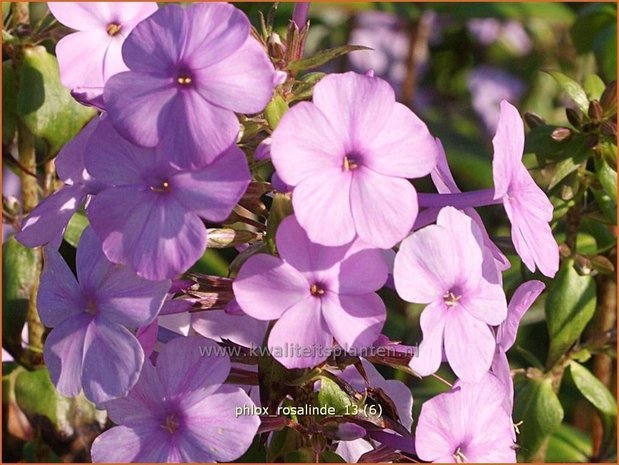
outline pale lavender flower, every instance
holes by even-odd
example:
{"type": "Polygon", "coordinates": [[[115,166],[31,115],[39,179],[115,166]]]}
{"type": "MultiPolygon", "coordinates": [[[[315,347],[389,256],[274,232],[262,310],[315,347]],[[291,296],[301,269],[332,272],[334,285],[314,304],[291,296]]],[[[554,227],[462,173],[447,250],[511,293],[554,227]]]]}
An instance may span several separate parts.
{"type": "Polygon", "coordinates": [[[346,350],[357,349],[369,346],[378,338],[387,314],[384,304],[375,291],[381,288],[387,277],[387,269],[379,250],[362,248],[358,243],[337,247],[327,247],[312,243],[294,216],[285,219],[279,226],[276,237],[277,247],[281,258],[263,254],[254,255],[245,262],[233,284],[234,294],[243,311],[254,318],[262,320],[278,320],[272,328],[268,341],[268,347],[275,358],[288,368],[312,367],[324,361],[330,354],[334,338],[346,350]]]}
{"type": "Polygon", "coordinates": [[[34,208],[22,222],[21,229],[16,235],[16,239],[28,247],[34,247],[49,244],[59,245],[66,226],[73,215],[83,204],[90,194],[95,194],[103,188],[103,184],[93,179],[85,168],[84,159],[87,148],[88,141],[100,122],[100,118],[95,118],[70,141],[63,148],[55,160],[56,170],[59,177],[65,184],[62,188],[44,200],[34,208]]]}
{"type": "Polygon", "coordinates": [[[122,55],[130,71],[117,74],[106,83],[104,94],[105,105],[116,128],[123,136],[139,145],[151,147],[162,144],[170,157],[180,166],[200,167],[213,161],[236,140],[240,125],[234,113],[256,113],[262,111],[271,98],[274,85],[274,69],[266,53],[250,34],[250,24],[245,14],[231,5],[220,3],[199,3],[184,8],[178,5],[167,5],[138,25],[123,45],[122,55]]]}
{"type": "MultiPolygon", "coordinates": [[[[87,211],[92,227],[102,241],[105,254],[113,262],[129,265],[141,276],[151,279],[172,278],[191,267],[203,255],[207,242],[207,233],[201,218],[216,222],[225,221],[245,191],[250,179],[246,158],[241,150],[235,145],[230,146],[212,163],[204,167],[191,170],[182,170],[172,164],[165,146],[150,148],[135,146],[120,136],[106,117],[91,137],[85,165],[94,178],[108,185],[92,200],[87,211]]],[[[184,145],[179,145],[175,150],[182,153],[184,145]]]]}
{"type": "Polygon", "coordinates": [[[170,281],[156,282],[145,280],[135,275],[129,268],[112,264],[103,255],[100,242],[89,227],[82,234],[76,256],[77,280],[59,253],[51,247],[45,248],[45,262],[37,298],[37,307],[41,320],[46,326],[54,328],[45,341],[44,356],[51,378],[59,392],[66,396],[75,396],[83,389],[86,397],[97,404],[126,395],[138,379],[145,355],[137,339],[129,330],[148,324],[156,317],[170,286],[170,281]]]}
{"type": "MultiPolygon", "coordinates": [[[[21,204],[21,195],[20,188],[21,184],[19,176],[18,176],[5,165],[2,168],[2,192],[4,197],[10,202],[16,205],[21,204]]],[[[3,221],[2,226],[2,241],[3,243],[15,233],[13,226],[3,221]]]]}
{"type": "Polygon", "coordinates": [[[498,325],[506,318],[507,306],[499,273],[489,252],[483,245],[483,239],[479,228],[471,218],[452,207],[445,207],[439,213],[436,225],[428,226],[414,233],[403,241],[395,259],[394,278],[397,292],[405,301],[428,304],[422,313],[420,322],[423,336],[417,355],[412,358],[410,365],[413,370],[423,376],[433,374],[439,367],[444,349],[447,360],[458,377],[467,380],[477,381],[489,370],[495,350],[495,339],[489,325],[498,325]]]}
{"type": "Polygon", "coordinates": [[[253,407],[253,402],[241,388],[223,384],[230,371],[230,361],[227,356],[219,354],[217,344],[199,336],[177,338],[167,343],[159,354],[155,368],[149,361],[145,363],[139,381],[126,398],[114,400],[106,404],[109,416],[117,425],[95,439],[91,450],[93,462],[229,462],[237,459],[248,449],[258,429],[260,421],[256,415],[236,415],[236,407],[253,407]]]}
{"type": "Polygon", "coordinates": [[[512,240],[519,256],[530,271],[534,271],[536,267],[546,276],[553,277],[559,268],[559,248],[554,238],[549,224],[553,215],[553,206],[546,195],[535,182],[522,162],[524,147],[524,124],[516,108],[506,101],[502,101],[500,107],[500,116],[496,134],[493,140],[494,151],[493,166],[493,176],[495,188],[494,199],[502,201],[512,226],[511,231],[512,240]]]}
{"type": "Polygon", "coordinates": [[[357,235],[368,245],[389,249],[407,235],[413,225],[418,209],[415,189],[406,178],[415,178],[429,173],[436,163],[436,145],[424,123],[402,104],[396,103],[393,91],[383,79],[351,73],[328,75],[315,86],[313,103],[303,102],[293,107],[284,115],[272,137],[271,157],[277,172],[283,182],[293,187],[293,205],[298,220],[312,241],[323,245],[336,246],[350,243],[357,235]]]}
{"type": "Polygon", "coordinates": [[[501,383],[492,374],[488,374],[478,383],[458,382],[450,392],[437,395],[423,404],[416,428],[416,451],[421,460],[443,463],[512,463],[516,461],[515,446],[512,439],[513,427],[511,418],[501,406],[505,393],[501,383]]]}
{"type": "Polygon", "coordinates": [[[121,55],[122,44],[134,27],[141,21],[157,11],[157,2],[48,2],[48,8],[59,22],[77,31],[62,38],[56,45],[56,55],[58,59],[62,84],[72,90],[81,102],[100,105],[104,84],[111,76],[127,69],[121,55]]]}

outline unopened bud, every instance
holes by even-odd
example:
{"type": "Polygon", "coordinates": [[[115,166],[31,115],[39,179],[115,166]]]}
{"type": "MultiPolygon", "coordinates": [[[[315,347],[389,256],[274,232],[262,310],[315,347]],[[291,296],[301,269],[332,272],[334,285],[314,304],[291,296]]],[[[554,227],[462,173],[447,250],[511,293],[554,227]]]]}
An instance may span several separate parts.
{"type": "Polygon", "coordinates": [[[617,81],[612,81],[606,88],[602,94],[600,99],[600,103],[602,107],[607,114],[612,113],[615,108],[616,110],[617,100],[617,81]]]}
{"type": "Polygon", "coordinates": [[[608,120],[601,123],[601,130],[603,134],[607,136],[616,140],[617,134],[617,126],[616,121],[612,120],[608,120]]]}
{"type": "Polygon", "coordinates": [[[239,230],[228,228],[211,228],[207,230],[207,248],[225,248],[234,247],[235,245],[247,243],[253,240],[260,238],[260,234],[252,231],[244,230],[239,230]]]}
{"type": "Polygon", "coordinates": [[[601,120],[604,112],[602,107],[599,101],[593,99],[590,103],[588,110],[588,116],[590,117],[592,121],[596,122],[601,120]]]}
{"type": "Polygon", "coordinates": [[[283,59],[286,55],[286,46],[282,43],[281,38],[278,33],[272,32],[268,39],[268,47],[269,55],[274,58],[278,60],[283,59]]]}
{"type": "Polygon", "coordinates": [[[572,131],[568,128],[557,128],[552,132],[551,137],[554,140],[558,142],[562,142],[569,139],[572,135],[572,131]]]}
{"type": "Polygon", "coordinates": [[[582,113],[578,110],[571,108],[567,107],[569,108],[566,108],[566,116],[571,125],[577,129],[580,129],[582,124],[582,113]]]}
{"type": "Polygon", "coordinates": [[[532,129],[543,125],[546,124],[545,120],[540,116],[532,112],[525,112],[524,115],[524,119],[528,126],[532,129]]]}

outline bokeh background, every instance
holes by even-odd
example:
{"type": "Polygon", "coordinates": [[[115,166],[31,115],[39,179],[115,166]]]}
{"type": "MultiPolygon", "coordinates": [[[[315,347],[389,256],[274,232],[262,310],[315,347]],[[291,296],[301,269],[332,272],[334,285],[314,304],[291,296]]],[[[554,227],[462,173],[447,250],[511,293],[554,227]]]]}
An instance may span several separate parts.
{"type": "MultiPolygon", "coordinates": [[[[491,140],[497,123],[499,102],[505,98],[522,111],[537,114],[550,125],[567,126],[565,107],[574,105],[546,70],[558,70],[580,83],[594,74],[607,84],[616,79],[617,33],[616,3],[335,3],[312,3],[310,10],[310,28],[305,55],[346,44],[365,45],[373,50],[356,51],[330,62],[320,72],[369,71],[389,81],[401,102],[410,106],[428,125],[432,133],[443,141],[454,177],[463,191],[491,187],[491,140]]],[[[27,401],[17,402],[15,390],[15,365],[10,354],[3,349],[3,461],[88,461],[89,445],[105,420],[72,405],[71,412],[43,383],[32,385],[27,401]],[[27,409],[38,411],[35,420],[27,409]]],[[[594,407],[580,394],[570,377],[564,377],[558,396],[564,412],[563,421],[550,437],[545,461],[588,461],[593,458],[615,460],[616,444],[605,457],[595,456],[596,435],[600,434],[594,407]]],[[[537,360],[545,360],[548,342],[543,295],[523,319],[516,345],[508,354],[513,368],[536,366],[537,360]]],[[[390,307],[385,333],[391,338],[412,345],[421,339],[418,324],[421,306],[405,305],[388,289],[382,292],[390,307]]],[[[257,27],[260,13],[273,16],[276,31],[284,38],[293,7],[292,3],[238,3],[257,27]]],[[[19,204],[20,182],[12,156],[11,142],[3,139],[3,206],[19,204]]],[[[402,380],[410,386],[415,396],[414,419],[423,401],[446,388],[434,378],[422,380],[381,367],[382,374],[402,380]]],[[[53,22],[44,3],[32,3],[30,16],[47,31],[42,43],[53,54],[54,43],[69,30],[53,22]]],[[[193,271],[225,276],[236,252],[209,250],[193,271]]],[[[491,236],[509,236],[509,225],[501,208],[489,207],[481,212],[491,236]]],[[[514,259],[514,266],[504,275],[508,296],[527,275],[514,259]]],[[[616,362],[608,360],[601,380],[612,392],[616,393],[616,362]]],[[[579,251],[586,253],[597,248],[596,238],[584,231],[578,238],[579,251]]],[[[11,89],[3,86],[3,114],[10,112],[11,89]]],[[[12,222],[3,215],[3,243],[13,234],[12,222]]],[[[610,293],[616,292],[616,278],[611,274],[605,285],[610,293]]],[[[434,190],[427,179],[417,183],[420,191],[434,190]]],[[[534,153],[525,154],[525,164],[536,165],[534,153]]],[[[536,151],[536,140],[527,140],[529,150],[536,151]]],[[[3,20],[7,20],[7,2],[2,2],[3,20]]],[[[597,375],[593,359],[585,363],[597,375]]],[[[449,372],[443,372],[445,379],[454,379],[449,372]]],[[[596,328],[595,319],[585,333],[596,328]]],[[[3,274],[12,273],[3,263],[3,274]]],[[[69,244],[61,246],[70,255],[69,244]]],[[[556,232],[559,243],[562,232],[556,232]]],[[[7,59],[3,46],[3,61],[7,59]]]]}

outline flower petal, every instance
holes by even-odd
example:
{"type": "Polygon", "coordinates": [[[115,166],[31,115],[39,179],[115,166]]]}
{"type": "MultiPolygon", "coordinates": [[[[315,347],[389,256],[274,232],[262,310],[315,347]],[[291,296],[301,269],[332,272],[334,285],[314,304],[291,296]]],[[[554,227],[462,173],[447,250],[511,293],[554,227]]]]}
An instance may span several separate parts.
{"type": "Polygon", "coordinates": [[[56,19],[64,25],[77,30],[100,29],[105,30],[109,19],[104,2],[50,2],[49,9],[56,19]]]}
{"type": "Polygon", "coordinates": [[[475,291],[464,294],[459,302],[460,306],[464,308],[470,314],[477,319],[492,326],[498,325],[504,321],[507,315],[507,304],[505,294],[501,284],[493,284],[482,278],[479,283],[475,291]]]}
{"type": "Polygon", "coordinates": [[[541,294],[545,287],[543,282],[536,280],[530,280],[520,285],[514,293],[509,303],[508,308],[507,318],[504,323],[499,326],[496,339],[501,348],[505,351],[512,347],[516,339],[517,332],[520,321],[524,314],[533,304],[539,295],[541,294]]]}
{"type": "Polygon", "coordinates": [[[495,196],[498,198],[505,196],[508,192],[517,172],[520,168],[522,164],[521,160],[524,148],[524,125],[518,111],[514,106],[503,100],[500,104],[500,111],[499,120],[495,137],[493,139],[494,154],[493,159],[493,177],[495,188],[495,196]]]}
{"type": "Polygon", "coordinates": [[[320,299],[309,296],[286,311],[276,323],[271,331],[268,342],[268,347],[273,357],[287,368],[307,368],[315,366],[327,358],[333,345],[333,338],[321,312],[320,305],[320,299]]]}
{"type": "Polygon", "coordinates": [[[170,177],[169,182],[172,193],[179,203],[189,210],[193,211],[202,217],[214,221],[223,221],[228,218],[233,208],[245,192],[251,178],[244,153],[234,145],[216,159],[213,163],[199,170],[181,172],[170,177]]]}
{"type": "MultiPolygon", "coordinates": [[[[352,181],[350,189],[350,205],[357,235],[368,244],[383,249],[390,248],[403,239],[411,230],[417,215],[418,208],[415,189],[407,180],[380,175],[366,168],[360,167],[353,171],[352,181]],[[373,205],[380,205],[380,208],[374,208],[373,205]]],[[[322,182],[328,182],[324,178],[322,182]]]]}
{"type": "Polygon", "coordinates": [[[198,90],[203,97],[212,104],[241,113],[250,114],[257,113],[263,110],[272,97],[273,89],[274,67],[261,45],[250,35],[242,47],[224,60],[213,64],[196,72],[198,90]]]}
{"type": "Polygon", "coordinates": [[[346,244],[352,241],[356,235],[351,210],[349,195],[352,177],[347,173],[332,171],[325,171],[319,176],[313,176],[305,179],[293,190],[293,207],[298,221],[305,231],[312,242],[327,246],[336,246],[346,244]]]}
{"type": "Polygon", "coordinates": [[[82,186],[73,186],[67,185],[44,200],[31,211],[23,221],[21,229],[16,235],[17,240],[28,247],[35,247],[51,243],[59,242],[70,219],[81,205],[86,195],[82,186]]]}
{"type": "Polygon", "coordinates": [[[386,308],[382,300],[377,294],[373,293],[358,295],[338,295],[328,291],[321,299],[322,303],[322,315],[328,326],[331,333],[342,348],[347,351],[356,350],[370,346],[376,341],[383,327],[386,317],[386,308]]]}
{"type": "Polygon", "coordinates": [[[98,315],[89,326],[84,342],[84,350],[82,383],[85,395],[90,400],[98,404],[117,398],[126,396],[138,380],[144,360],[144,353],[135,336],[122,326],[108,321],[98,315]]]}
{"type": "Polygon", "coordinates": [[[340,270],[338,278],[338,292],[341,294],[364,294],[378,290],[386,283],[389,271],[383,255],[382,251],[378,249],[366,249],[355,252],[349,252],[344,260],[340,263],[340,270]]]}
{"type": "Polygon", "coordinates": [[[255,415],[237,415],[235,410],[239,407],[251,407],[255,404],[240,387],[225,385],[201,401],[185,411],[187,418],[187,433],[184,437],[182,450],[186,460],[193,462],[204,462],[208,461],[229,462],[235,460],[245,453],[251,444],[260,424],[260,418],[255,415]]]}
{"type": "Polygon", "coordinates": [[[431,303],[423,311],[420,318],[420,325],[423,335],[423,339],[419,346],[416,354],[412,358],[409,365],[413,371],[422,376],[427,376],[435,373],[438,369],[442,360],[444,332],[448,315],[444,305],[431,303]]]}
{"type": "Polygon", "coordinates": [[[487,373],[490,368],[496,346],[492,332],[487,324],[475,318],[465,311],[458,311],[457,307],[446,318],[444,334],[445,353],[450,366],[459,378],[466,381],[478,381],[487,373]]]}
{"type": "Polygon", "coordinates": [[[160,280],[172,278],[190,268],[201,256],[206,246],[206,230],[202,222],[195,214],[188,212],[172,198],[136,187],[129,186],[108,189],[98,194],[89,205],[88,212],[93,229],[102,240],[104,252],[110,261],[129,265],[142,277],[153,280],[160,280]]]}
{"type": "Polygon", "coordinates": [[[48,327],[55,327],[67,319],[84,311],[86,307],[86,301],[77,282],[75,277],[58,251],[51,247],[45,247],[44,266],[41,276],[37,298],[37,309],[42,322],[48,327]]]}
{"type": "Polygon", "coordinates": [[[233,283],[234,294],[240,306],[244,312],[253,317],[262,320],[272,320],[281,317],[284,312],[310,295],[310,285],[300,272],[288,264],[277,258],[266,254],[258,254],[249,258],[243,265],[233,283]]]}
{"type": "Polygon", "coordinates": [[[171,455],[177,455],[171,442],[169,433],[159,425],[151,424],[142,424],[129,427],[123,425],[114,427],[97,436],[92,444],[91,455],[94,463],[119,463],[142,462],[160,463],[170,461],[171,455]]]}
{"type": "Polygon", "coordinates": [[[164,396],[170,398],[181,395],[197,392],[195,399],[209,395],[218,389],[225,381],[230,371],[230,359],[218,344],[211,340],[198,336],[178,337],[167,343],[165,347],[159,354],[157,361],[157,372],[161,383],[164,396]]]}
{"type": "MultiPolygon", "coordinates": [[[[271,157],[278,175],[285,184],[295,186],[305,179],[314,179],[321,176],[327,172],[341,173],[342,169],[343,158],[346,153],[343,142],[337,135],[328,119],[316,106],[308,102],[301,102],[285,113],[272,136],[271,157]]],[[[342,184],[341,180],[336,184],[342,184]]]]}
{"type": "Polygon", "coordinates": [[[78,395],[82,388],[82,379],[84,348],[86,334],[93,319],[92,315],[82,313],[66,319],[52,330],[45,341],[44,354],[45,363],[49,371],[50,377],[56,388],[62,395],[70,397],[78,395]]]}

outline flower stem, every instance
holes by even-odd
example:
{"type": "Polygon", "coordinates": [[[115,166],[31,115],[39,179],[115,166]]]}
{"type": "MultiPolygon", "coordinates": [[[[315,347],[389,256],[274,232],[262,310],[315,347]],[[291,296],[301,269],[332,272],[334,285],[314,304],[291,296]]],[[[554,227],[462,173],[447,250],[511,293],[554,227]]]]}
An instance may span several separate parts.
{"type": "Polygon", "coordinates": [[[495,199],[495,192],[493,188],[468,192],[444,194],[424,193],[417,193],[419,207],[440,208],[447,206],[452,206],[458,208],[480,207],[498,204],[502,203],[502,198],[495,199]]]}

